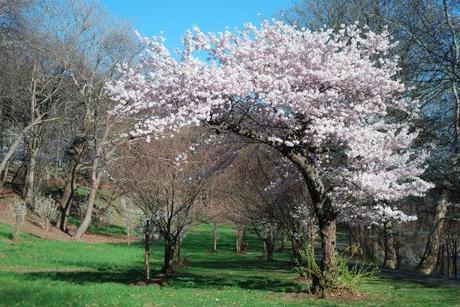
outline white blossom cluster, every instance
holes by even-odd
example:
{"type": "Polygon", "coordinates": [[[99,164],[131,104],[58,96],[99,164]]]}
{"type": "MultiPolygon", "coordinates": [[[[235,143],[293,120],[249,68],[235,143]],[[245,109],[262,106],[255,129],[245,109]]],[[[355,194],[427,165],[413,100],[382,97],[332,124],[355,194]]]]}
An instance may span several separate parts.
{"type": "Polygon", "coordinates": [[[34,203],[35,203],[34,209],[35,211],[42,220],[42,227],[47,228],[50,223],[56,219],[58,211],[58,208],[56,202],[50,197],[52,196],[47,197],[43,195],[39,194],[38,193],[35,197],[34,203]]]}
{"type": "Polygon", "coordinates": [[[27,206],[25,202],[23,201],[15,200],[14,203],[9,205],[9,211],[10,215],[14,220],[15,224],[20,226],[24,221],[27,214],[27,206]]]}

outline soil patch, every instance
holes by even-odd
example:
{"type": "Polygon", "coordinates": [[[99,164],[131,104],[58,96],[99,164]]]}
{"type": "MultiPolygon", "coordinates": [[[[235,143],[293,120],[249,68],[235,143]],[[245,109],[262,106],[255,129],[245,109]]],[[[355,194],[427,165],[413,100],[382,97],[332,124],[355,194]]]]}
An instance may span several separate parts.
{"type": "Polygon", "coordinates": [[[164,279],[158,278],[152,278],[154,279],[150,279],[147,281],[143,280],[139,280],[132,282],[129,283],[129,285],[139,287],[145,287],[154,285],[162,287],[168,285],[166,281],[164,279]]]}
{"type": "MultiPolygon", "coordinates": [[[[51,225],[48,233],[44,230],[38,222],[38,217],[33,212],[29,211],[25,221],[21,227],[21,231],[43,239],[58,240],[73,241],[74,239],[71,234],[75,233],[76,227],[69,225],[70,234],[62,232],[58,227],[51,225]]],[[[6,224],[13,225],[13,219],[10,215],[8,206],[13,203],[15,199],[19,199],[19,196],[15,194],[12,190],[0,187],[0,222],[6,224]]],[[[131,238],[111,236],[91,234],[85,234],[81,241],[89,243],[123,243],[134,242],[136,239],[131,238]]]]}
{"type": "MultiPolygon", "coordinates": [[[[336,300],[357,301],[363,300],[366,298],[366,294],[355,291],[352,291],[348,289],[342,288],[344,289],[337,289],[332,292],[327,294],[323,299],[331,300],[336,300]]],[[[313,294],[306,292],[292,292],[290,293],[286,293],[283,295],[284,299],[289,300],[300,300],[308,298],[315,299],[321,299],[323,298],[318,295],[313,294]]]]}

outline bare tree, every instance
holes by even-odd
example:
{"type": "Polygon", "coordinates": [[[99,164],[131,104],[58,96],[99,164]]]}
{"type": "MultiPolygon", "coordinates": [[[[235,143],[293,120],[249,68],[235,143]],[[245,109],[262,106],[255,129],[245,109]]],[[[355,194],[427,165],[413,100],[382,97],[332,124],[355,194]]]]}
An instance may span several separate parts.
{"type": "Polygon", "coordinates": [[[173,140],[165,139],[148,143],[141,141],[131,144],[121,149],[119,162],[111,169],[111,175],[116,181],[127,197],[131,199],[135,205],[139,207],[155,226],[164,241],[164,258],[162,270],[163,274],[172,274],[173,268],[175,251],[188,228],[194,220],[199,208],[200,198],[204,188],[204,180],[199,166],[201,161],[200,154],[191,152],[187,149],[190,143],[186,141],[187,137],[176,136],[173,140]]]}
{"type": "Polygon", "coordinates": [[[90,224],[95,201],[99,187],[104,175],[106,166],[110,163],[114,149],[123,139],[119,138],[121,124],[113,119],[108,113],[113,105],[105,90],[106,83],[116,77],[118,64],[131,62],[135,56],[141,49],[132,29],[128,24],[108,18],[105,11],[95,3],[90,4],[85,1],[73,1],[65,8],[66,15],[76,21],[67,29],[67,33],[79,39],[74,42],[74,48],[79,52],[74,58],[69,75],[71,96],[75,100],[78,114],[73,121],[75,128],[71,139],[66,150],[66,159],[64,192],[60,202],[61,217],[60,226],[62,231],[67,231],[67,218],[69,214],[73,195],[76,187],[76,179],[83,165],[89,165],[90,192],[85,217],[75,235],[75,239],[80,239],[90,224]],[[89,161],[84,161],[85,156],[89,161]]]}

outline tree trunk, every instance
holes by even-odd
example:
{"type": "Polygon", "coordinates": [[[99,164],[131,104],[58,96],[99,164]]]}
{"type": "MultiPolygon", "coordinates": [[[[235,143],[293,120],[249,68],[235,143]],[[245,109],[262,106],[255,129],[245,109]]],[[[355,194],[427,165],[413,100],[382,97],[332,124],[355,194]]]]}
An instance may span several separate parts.
{"type": "Polygon", "coordinates": [[[60,222],[60,229],[65,232],[68,232],[67,225],[68,219],[72,203],[72,199],[75,191],[76,186],[77,174],[81,164],[72,163],[70,167],[70,171],[65,179],[65,184],[62,199],[61,197],[60,208],[61,213],[60,222]]]}
{"type": "Polygon", "coordinates": [[[448,203],[446,197],[443,195],[439,202],[437,203],[436,208],[436,212],[434,217],[432,230],[428,239],[425,251],[420,263],[418,266],[417,271],[424,274],[431,274],[434,269],[436,265],[439,246],[440,238],[444,224],[444,220],[447,212],[448,203]]]}
{"type": "Polygon", "coordinates": [[[20,224],[17,222],[16,221],[13,227],[14,231],[13,229],[13,239],[15,240],[19,240],[20,238],[20,224]]]}
{"type": "Polygon", "coordinates": [[[144,257],[144,281],[147,282],[150,280],[150,249],[151,229],[151,224],[150,220],[147,220],[143,227],[143,231],[144,257]]]}
{"type": "Polygon", "coordinates": [[[235,238],[236,238],[235,243],[235,250],[237,254],[239,254],[241,250],[240,249],[239,236],[237,231],[235,238]]]}
{"type": "MultiPolygon", "coordinates": [[[[336,219],[335,214],[331,216],[327,214],[319,214],[318,218],[319,224],[319,232],[321,239],[321,253],[322,251],[321,269],[323,282],[327,282],[335,280],[337,277],[338,267],[337,269],[336,254],[336,219]]],[[[322,291],[325,289],[316,289],[322,291]]]]}
{"type": "Polygon", "coordinates": [[[268,238],[268,239],[263,242],[265,242],[266,252],[266,260],[269,261],[273,261],[274,259],[275,242],[272,238],[268,238]]]}
{"type": "Polygon", "coordinates": [[[149,243],[145,243],[144,246],[144,281],[146,281],[146,282],[150,280],[150,259],[149,243]]]}
{"type": "Polygon", "coordinates": [[[49,221],[46,220],[45,223],[45,239],[48,239],[49,229],[50,225],[49,221]]]}
{"type": "Polygon", "coordinates": [[[213,223],[212,226],[212,231],[213,247],[213,252],[217,252],[217,248],[218,234],[218,225],[213,223]]]}
{"type": "MultiPolygon", "coordinates": [[[[29,107],[30,115],[30,122],[27,126],[23,128],[21,132],[17,137],[8,151],[2,160],[0,164],[0,175],[5,170],[6,164],[10,159],[16,151],[16,150],[24,136],[32,129],[36,129],[36,126],[43,122],[41,116],[36,117],[36,81],[33,76],[35,72],[35,62],[33,66],[32,79],[32,87],[31,89],[32,93],[30,101],[30,109],[29,107]]],[[[38,141],[37,136],[32,132],[32,138],[34,142],[30,142],[32,143],[34,149],[38,149],[35,142],[38,141]]]]}
{"type": "MultiPolygon", "coordinates": [[[[28,204],[33,204],[34,199],[35,171],[36,161],[38,149],[38,145],[39,129],[32,124],[35,122],[36,106],[36,80],[32,77],[32,94],[30,102],[30,119],[31,133],[29,134],[28,153],[28,159],[26,176],[25,181],[25,188],[23,191],[23,197],[28,204]]],[[[35,71],[35,62],[33,68],[34,69],[33,74],[35,71]]]]}
{"type": "Polygon", "coordinates": [[[281,239],[279,251],[282,251],[280,252],[284,251],[285,247],[285,236],[284,231],[281,235],[281,239]]]}
{"type": "Polygon", "coordinates": [[[302,258],[300,252],[300,245],[298,241],[293,234],[291,237],[291,253],[292,253],[291,257],[291,261],[296,261],[297,263],[301,263],[302,258]]]}
{"type": "Polygon", "coordinates": [[[314,258],[315,252],[315,242],[316,236],[315,227],[313,219],[310,219],[309,223],[308,224],[308,232],[309,247],[312,253],[312,254],[314,258]]]}
{"type": "Polygon", "coordinates": [[[0,164],[0,175],[4,171],[8,162],[14,154],[15,153],[17,148],[20,144],[22,139],[22,135],[21,135],[17,137],[15,141],[9,149],[5,156],[3,158],[1,163],[0,164]]]}
{"type": "Polygon", "coordinates": [[[319,175],[316,170],[312,161],[306,156],[294,149],[284,153],[298,168],[304,179],[313,203],[316,217],[318,221],[320,240],[321,238],[321,248],[322,256],[320,268],[321,270],[321,276],[312,276],[313,285],[311,290],[316,293],[320,292],[324,296],[324,285],[335,281],[338,271],[336,257],[336,219],[337,213],[327,194],[326,190],[319,175]]]}
{"type": "Polygon", "coordinates": [[[365,243],[364,234],[365,231],[363,226],[361,225],[359,225],[357,229],[357,234],[356,232],[357,237],[357,241],[358,251],[359,255],[364,259],[366,254],[365,248],[366,249],[365,243]]]}
{"type": "Polygon", "coordinates": [[[372,241],[372,259],[374,262],[378,262],[382,260],[380,258],[379,255],[379,243],[377,238],[373,238],[372,241]]]}
{"type": "Polygon", "coordinates": [[[126,228],[127,244],[130,245],[130,236],[131,232],[130,230],[130,226],[128,225],[126,228]]]}
{"type": "Polygon", "coordinates": [[[59,225],[60,230],[66,233],[68,233],[68,218],[70,214],[71,204],[71,197],[69,197],[65,206],[64,207],[60,207],[61,214],[60,218],[59,225]]]}
{"type": "Polygon", "coordinates": [[[165,239],[164,252],[164,261],[162,269],[162,273],[168,275],[172,274],[173,272],[174,251],[176,245],[171,238],[167,238],[165,239]]]}
{"type": "Polygon", "coordinates": [[[181,253],[181,244],[183,243],[178,240],[177,244],[176,245],[176,263],[181,264],[182,264],[181,253]]]}
{"type": "Polygon", "coordinates": [[[9,167],[9,163],[7,162],[5,167],[4,168],[3,174],[2,175],[0,171],[0,173],[2,177],[0,180],[0,186],[3,186],[6,181],[7,181],[8,177],[9,167]]]}
{"type": "MultiPolygon", "coordinates": [[[[372,226],[371,231],[371,239],[370,237],[371,245],[371,254],[372,260],[373,262],[377,262],[381,261],[380,252],[380,239],[379,241],[380,233],[379,228],[375,226],[372,226]]],[[[399,263],[399,261],[396,262],[399,263]]]]}
{"type": "Polygon", "coordinates": [[[55,164],[53,170],[53,179],[56,180],[58,179],[58,172],[59,164],[55,164]]]}
{"type": "Polygon", "coordinates": [[[236,231],[236,244],[235,248],[238,255],[239,254],[242,252],[243,239],[244,229],[242,227],[238,227],[236,231]]]}
{"type": "Polygon", "coordinates": [[[38,151],[35,145],[36,141],[37,140],[32,140],[33,145],[32,143],[30,146],[29,151],[29,155],[28,159],[26,176],[25,181],[25,187],[23,193],[23,197],[27,203],[33,205],[34,203],[34,198],[35,178],[36,160],[38,151]]]}
{"type": "Polygon", "coordinates": [[[97,161],[94,161],[93,163],[91,179],[91,184],[89,197],[87,203],[87,207],[86,211],[85,216],[81,224],[77,230],[75,234],[75,239],[80,240],[83,235],[87,230],[91,222],[93,210],[98,190],[102,175],[98,172],[97,167],[97,161]]]}
{"type": "Polygon", "coordinates": [[[49,167],[47,165],[45,168],[45,184],[48,184],[50,177],[49,167]]]}
{"type": "Polygon", "coordinates": [[[72,187],[72,180],[75,184],[76,177],[70,179],[66,176],[64,188],[63,195],[60,202],[60,208],[59,208],[61,213],[59,225],[61,231],[66,232],[67,232],[67,222],[69,214],[70,214],[71,200],[73,196],[74,191],[72,187]]]}
{"type": "Polygon", "coordinates": [[[61,216],[59,225],[61,230],[65,232],[68,232],[67,225],[68,217],[70,213],[73,195],[75,190],[77,177],[78,172],[81,166],[81,158],[85,148],[86,143],[85,138],[78,138],[74,141],[74,145],[67,151],[67,155],[71,157],[70,162],[67,168],[65,178],[65,184],[62,199],[61,197],[60,206],[61,216]]]}
{"type": "Polygon", "coordinates": [[[384,243],[385,251],[384,266],[391,269],[395,269],[397,264],[397,260],[396,251],[394,245],[393,229],[391,220],[388,220],[384,222],[384,243]]]}

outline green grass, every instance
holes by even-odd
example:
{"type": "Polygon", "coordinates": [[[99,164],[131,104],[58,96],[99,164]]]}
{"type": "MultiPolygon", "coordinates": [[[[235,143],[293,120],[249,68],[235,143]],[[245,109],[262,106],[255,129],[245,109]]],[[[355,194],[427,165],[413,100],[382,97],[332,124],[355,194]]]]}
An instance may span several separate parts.
{"type": "MultiPolygon", "coordinates": [[[[104,235],[109,236],[116,236],[120,237],[122,236],[126,236],[126,229],[118,225],[105,225],[91,224],[88,228],[87,233],[92,234],[104,235]]],[[[77,218],[70,216],[68,219],[68,223],[77,226],[75,227],[79,227],[81,223],[81,220],[77,218]]]]}
{"type": "MultiPolygon", "coordinates": [[[[219,253],[210,253],[211,243],[210,227],[206,225],[196,226],[186,238],[182,251],[190,265],[177,269],[181,274],[172,277],[168,282],[168,286],[161,288],[157,286],[141,287],[130,286],[126,283],[142,278],[142,250],[138,245],[114,244],[89,244],[85,243],[42,240],[23,233],[20,243],[10,241],[10,227],[0,224],[0,306],[268,306],[306,306],[310,305],[337,306],[347,305],[354,306],[453,306],[459,303],[459,288],[449,287],[426,286],[413,283],[380,279],[371,280],[360,289],[366,296],[362,299],[349,301],[341,299],[314,299],[302,293],[307,286],[293,282],[296,276],[289,261],[288,251],[275,254],[276,261],[267,262],[259,258],[261,245],[253,235],[249,236],[249,251],[242,255],[237,255],[233,252],[234,242],[234,230],[229,227],[220,227],[219,253]]],[[[160,243],[153,247],[152,264],[154,270],[160,270],[162,254],[160,243]]]]}
{"type": "MultiPolygon", "coordinates": [[[[64,188],[64,186],[60,185],[50,185],[46,187],[47,188],[43,191],[45,194],[58,195],[62,195],[64,188]]],[[[84,199],[88,196],[89,190],[87,187],[84,187],[80,186],[75,189],[74,193],[74,197],[76,197],[80,199],[84,199]]]]}

